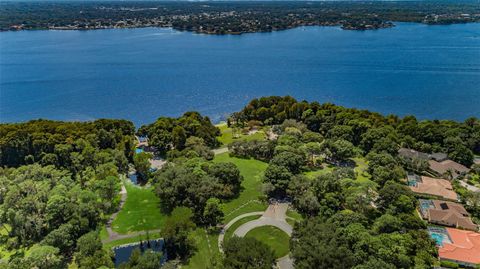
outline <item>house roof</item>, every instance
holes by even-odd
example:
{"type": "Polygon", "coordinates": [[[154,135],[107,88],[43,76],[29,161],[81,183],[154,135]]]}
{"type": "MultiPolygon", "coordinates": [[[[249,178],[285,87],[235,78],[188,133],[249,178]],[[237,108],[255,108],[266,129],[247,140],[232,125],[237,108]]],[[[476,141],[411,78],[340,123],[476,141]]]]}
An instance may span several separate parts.
{"type": "Polygon", "coordinates": [[[429,159],[429,155],[425,153],[417,151],[412,149],[405,148],[401,148],[398,150],[398,154],[404,157],[411,158],[418,158],[427,160],[429,159]]]}
{"type": "Polygon", "coordinates": [[[439,247],[439,258],[445,259],[473,264],[480,264],[480,233],[479,233],[451,228],[447,228],[451,243],[445,241],[442,246],[439,247]]]}
{"type": "Polygon", "coordinates": [[[431,195],[445,198],[451,200],[458,200],[457,194],[453,190],[451,183],[447,180],[443,179],[432,178],[430,177],[422,176],[420,181],[414,186],[409,186],[412,191],[418,193],[431,195]]]}
{"type": "Polygon", "coordinates": [[[451,160],[445,160],[441,162],[438,162],[434,160],[431,160],[427,163],[429,163],[430,169],[436,172],[441,175],[445,174],[446,173],[450,170],[451,171],[454,178],[458,177],[459,174],[463,173],[467,173],[471,170],[470,169],[461,164],[458,163],[451,160]]]}
{"type": "Polygon", "coordinates": [[[447,159],[448,158],[447,154],[443,153],[442,153],[436,152],[438,153],[433,153],[429,155],[431,159],[433,159],[437,161],[443,161],[447,159]]]}
{"type": "Polygon", "coordinates": [[[442,224],[475,231],[477,230],[477,226],[472,221],[469,214],[462,205],[457,203],[437,200],[431,200],[434,207],[428,209],[427,217],[430,222],[442,224]]]}

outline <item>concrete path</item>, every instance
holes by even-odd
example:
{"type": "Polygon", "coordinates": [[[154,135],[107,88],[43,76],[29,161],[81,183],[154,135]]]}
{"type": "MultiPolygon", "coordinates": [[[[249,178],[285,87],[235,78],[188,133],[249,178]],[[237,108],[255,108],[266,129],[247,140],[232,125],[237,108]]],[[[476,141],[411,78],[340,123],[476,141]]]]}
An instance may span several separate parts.
{"type": "Polygon", "coordinates": [[[252,229],[264,226],[273,226],[279,228],[290,236],[291,236],[293,228],[285,221],[268,218],[262,216],[262,217],[257,220],[254,220],[246,223],[242,225],[237,229],[235,230],[234,234],[237,236],[242,237],[246,235],[252,229]]]}
{"type": "Polygon", "coordinates": [[[462,180],[459,180],[460,185],[466,188],[470,191],[475,192],[480,192],[480,188],[477,187],[469,184],[466,182],[462,180]]]}
{"type": "MultiPolygon", "coordinates": [[[[224,236],[224,232],[230,227],[237,221],[242,218],[249,216],[258,215],[263,214],[259,219],[250,221],[244,224],[239,227],[234,231],[234,235],[241,237],[245,236],[249,231],[255,228],[265,226],[273,226],[279,228],[290,236],[291,236],[293,228],[290,224],[286,222],[286,214],[288,207],[288,203],[276,203],[270,205],[265,212],[254,212],[241,215],[235,218],[227,224],[219,237],[218,243],[219,245],[219,250],[223,252],[221,245],[223,242],[224,236]]],[[[277,260],[277,267],[280,269],[293,269],[293,260],[287,255],[282,257],[277,260]]]]}
{"type": "Polygon", "coordinates": [[[252,212],[243,214],[238,216],[233,219],[228,223],[225,225],[218,238],[218,247],[220,252],[223,253],[223,251],[222,244],[224,239],[225,231],[233,225],[234,223],[243,218],[251,216],[261,215],[265,212],[261,211],[256,211],[258,212],[252,212]]]}
{"type": "Polygon", "coordinates": [[[117,211],[111,215],[106,225],[106,229],[109,237],[106,241],[110,242],[119,239],[121,239],[119,234],[114,231],[113,231],[111,227],[113,222],[123,207],[126,201],[127,197],[127,192],[123,181],[122,179],[120,195],[121,193],[120,203],[117,211]]]}
{"type": "Polygon", "coordinates": [[[228,150],[229,152],[228,147],[224,147],[220,148],[211,150],[213,151],[215,155],[217,155],[228,152],[228,150]]]}
{"type": "Polygon", "coordinates": [[[147,233],[147,232],[151,234],[153,233],[157,233],[161,231],[160,229],[155,229],[157,230],[142,231],[126,234],[119,234],[115,232],[114,231],[114,236],[110,236],[110,233],[108,239],[102,240],[102,243],[107,243],[118,240],[128,238],[130,238],[142,235],[146,235],[147,233]]]}
{"type": "Polygon", "coordinates": [[[289,255],[285,255],[287,256],[282,257],[277,260],[277,267],[280,269],[293,269],[293,260],[291,259],[289,255]]]}

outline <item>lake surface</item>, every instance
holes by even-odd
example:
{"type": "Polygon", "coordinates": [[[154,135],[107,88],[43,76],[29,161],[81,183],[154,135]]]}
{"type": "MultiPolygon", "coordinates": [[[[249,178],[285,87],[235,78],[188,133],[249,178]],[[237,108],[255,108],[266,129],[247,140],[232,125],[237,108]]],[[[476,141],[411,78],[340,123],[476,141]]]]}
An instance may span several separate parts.
{"type": "Polygon", "coordinates": [[[204,35],[159,28],[98,30],[92,31],[29,31],[0,33],[0,122],[23,121],[38,118],[66,120],[90,120],[98,118],[126,118],[138,125],[151,122],[161,115],[177,116],[188,110],[197,110],[217,121],[240,109],[252,98],[269,95],[292,95],[296,98],[368,109],[386,114],[414,115],[421,119],[451,119],[462,120],[471,116],[480,117],[480,24],[469,24],[438,26],[398,23],[397,27],[372,31],[346,31],[336,27],[304,27],[280,32],[247,34],[239,36],[222,36],[204,35]]]}
{"type": "MultiPolygon", "coordinates": [[[[115,260],[115,267],[117,268],[123,263],[128,262],[131,255],[134,250],[138,248],[142,253],[147,250],[150,250],[156,252],[164,252],[164,243],[163,239],[153,239],[155,240],[143,241],[119,246],[112,248],[115,256],[114,262],[115,260]]],[[[161,263],[164,263],[167,259],[166,253],[163,253],[161,263]]]]}

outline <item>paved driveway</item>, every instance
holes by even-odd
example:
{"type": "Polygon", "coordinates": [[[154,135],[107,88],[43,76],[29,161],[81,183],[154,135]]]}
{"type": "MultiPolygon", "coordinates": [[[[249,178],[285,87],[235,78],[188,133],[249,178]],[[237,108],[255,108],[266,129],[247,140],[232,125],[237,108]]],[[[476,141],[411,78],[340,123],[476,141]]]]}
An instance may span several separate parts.
{"type": "MultiPolygon", "coordinates": [[[[234,232],[235,235],[241,237],[245,236],[249,231],[255,228],[265,226],[273,226],[279,228],[290,236],[291,236],[293,228],[290,224],[286,222],[286,213],[288,208],[288,204],[284,203],[274,203],[276,204],[271,204],[263,214],[261,218],[246,223],[237,228],[234,232]]],[[[293,260],[287,255],[282,257],[277,260],[277,267],[280,269],[293,269],[293,260]]],[[[230,227],[232,223],[235,219],[230,222],[230,226],[227,224],[226,228],[230,227]]],[[[252,215],[258,214],[258,212],[253,212],[252,215]]],[[[221,242],[219,236],[219,245],[221,242]]],[[[222,235],[222,242],[223,240],[223,233],[222,235]]],[[[241,218],[245,216],[239,216],[241,218]]]]}

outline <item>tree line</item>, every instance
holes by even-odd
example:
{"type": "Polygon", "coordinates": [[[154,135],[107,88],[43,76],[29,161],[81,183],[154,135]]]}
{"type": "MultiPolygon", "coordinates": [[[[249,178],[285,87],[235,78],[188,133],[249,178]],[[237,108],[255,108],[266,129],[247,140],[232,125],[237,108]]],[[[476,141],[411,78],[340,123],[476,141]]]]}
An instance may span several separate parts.
{"type": "Polygon", "coordinates": [[[0,244],[6,249],[15,253],[9,259],[7,264],[0,264],[9,268],[65,268],[73,259],[79,268],[97,268],[102,266],[113,267],[112,259],[109,252],[104,250],[97,231],[104,223],[107,215],[113,213],[119,202],[120,176],[128,171],[128,165],[133,155],[133,139],[134,127],[132,123],[124,120],[99,120],[91,122],[61,122],[38,120],[25,123],[0,125],[0,225],[5,232],[0,237],[0,244]]]}

